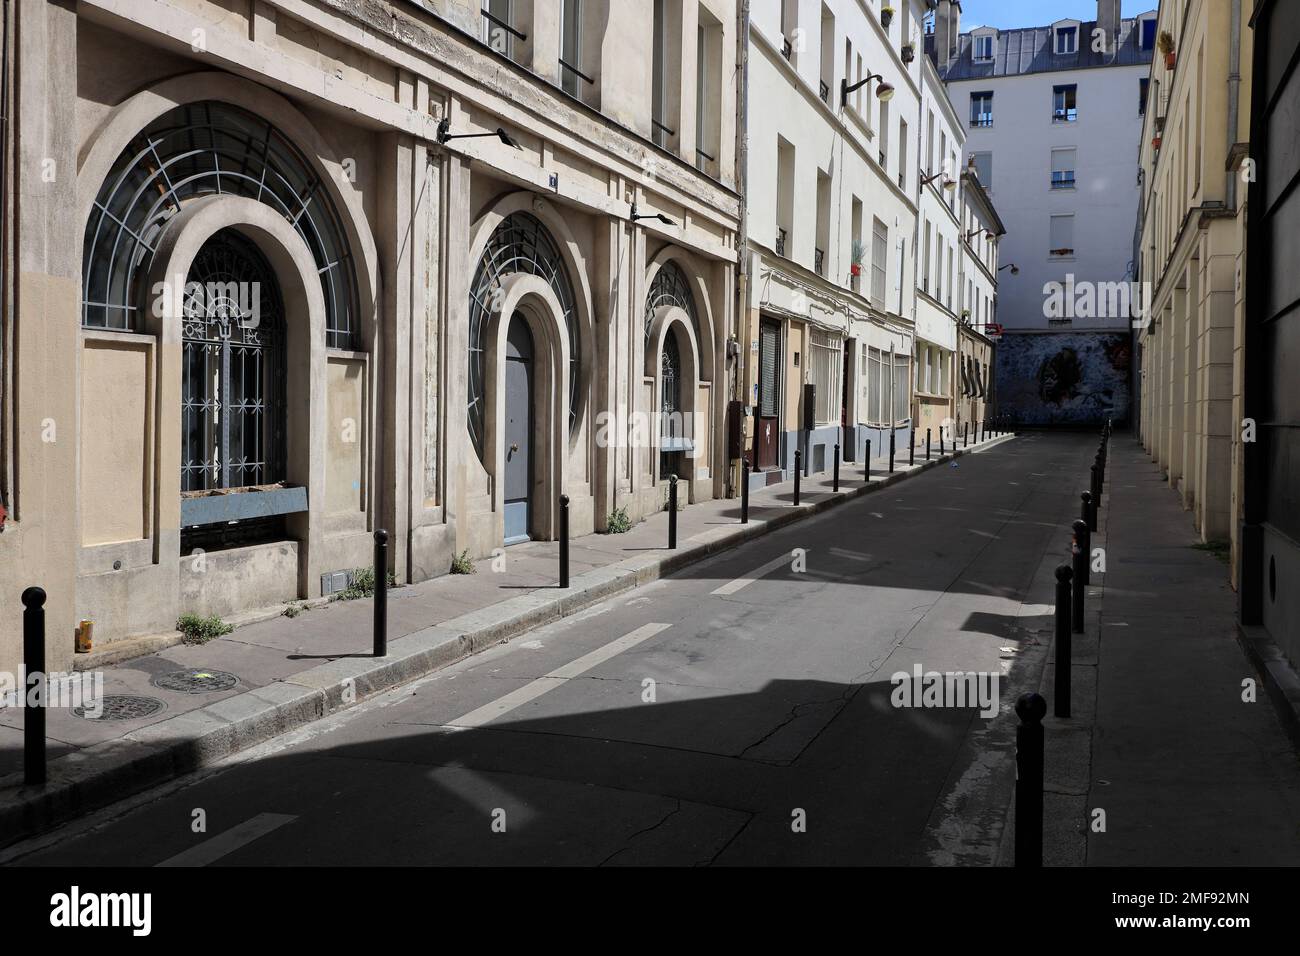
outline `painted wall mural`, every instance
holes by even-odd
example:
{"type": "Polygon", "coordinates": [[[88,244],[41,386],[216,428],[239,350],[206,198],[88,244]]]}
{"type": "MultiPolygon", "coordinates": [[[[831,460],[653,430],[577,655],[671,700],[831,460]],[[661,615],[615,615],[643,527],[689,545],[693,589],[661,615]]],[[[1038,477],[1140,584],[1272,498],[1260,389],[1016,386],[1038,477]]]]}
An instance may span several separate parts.
{"type": "Polygon", "coordinates": [[[1131,405],[1130,378],[1132,347],[1129,332],[1074,332],[1018,333],[1008,331],[998,344],[996,355],[998,411],[1025,425],[1076,425],[1099,424],[1109,417],[1118,424],[1127,421],[1131,405]]]}

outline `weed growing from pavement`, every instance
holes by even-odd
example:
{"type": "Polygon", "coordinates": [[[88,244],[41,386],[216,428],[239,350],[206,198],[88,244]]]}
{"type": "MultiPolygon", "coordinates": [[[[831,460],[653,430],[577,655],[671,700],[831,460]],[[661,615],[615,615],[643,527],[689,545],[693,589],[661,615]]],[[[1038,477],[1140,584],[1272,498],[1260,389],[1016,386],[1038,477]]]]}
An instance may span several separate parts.
{"type": "Polygon", "coordinates": [[[1208,542],[1198,543],[1191,545],[1193,549],[1207,552],[1225,564],[1229,562],[1230,558],[1231,545],[1229,541],[1223,540],[1213,540],[1208,542]]]}
{"type": "Polygon", "coordinates": [[[620,534],[629,532],[632,528],[632,522],[625,507],[623,508],[617,508],[611,511],[607,519],[606,534],[620,534]]]}
{"type": "Polygon", "coordinates": [[[176,629],[183,634],[184,644],[204,644],[216,638],[232,632],[235,628],[217,616],[204,617],[197,614],[187,612],[179,617],[176,623],[176,629]]]}
{"type": "MultiPolygon", "coordinates": [[[[375,573],[373,567],[367,567],[354,569],[348,587],[334,594],[334,600],[351,600],[372,597],[375,591],[375,573]]],[[[389,571],[388,576],[388,584],[390,588],[395,587],[395,576],[389,571]]]]}
{"type": "Polygon", "coordinates": [[[450,574],[475,574],[477,570],[473,562],[468,556],[468,549],[453,557],[450,568],[450,574]]]}

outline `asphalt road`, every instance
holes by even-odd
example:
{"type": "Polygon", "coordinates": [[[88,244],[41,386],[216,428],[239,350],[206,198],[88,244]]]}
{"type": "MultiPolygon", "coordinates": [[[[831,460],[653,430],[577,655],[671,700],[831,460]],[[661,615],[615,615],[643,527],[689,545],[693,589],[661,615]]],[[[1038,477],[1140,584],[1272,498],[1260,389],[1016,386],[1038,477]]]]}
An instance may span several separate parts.
{"type": "Polygon", "coordinates": [[[1041,586],[1066,550],[1079,484],[1096,444],[1090,435],[1032,435],[914,477],[503,645],[209,769],[6,852],[6,862],[38,865],[637,864],[895,864],[988,863],[995,851],[1012,785],[1009,736],[1018,662],[1047,620],[1041,586]],[[890,705],[892,672],[926,669],[999,673],[1002,715],[991,722],[972,707],[902,708],[890,705]],[[806,569],[797,571],[795,549],[803,549],[806,569]]]}

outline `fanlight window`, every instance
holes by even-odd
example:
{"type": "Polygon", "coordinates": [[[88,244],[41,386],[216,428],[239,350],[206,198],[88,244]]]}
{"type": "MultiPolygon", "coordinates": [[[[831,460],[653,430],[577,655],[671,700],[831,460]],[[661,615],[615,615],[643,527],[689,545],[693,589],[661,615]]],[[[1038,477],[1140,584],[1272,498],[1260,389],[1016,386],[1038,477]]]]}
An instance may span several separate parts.
{"type": "Polygon", "coordinates": [[[580,404],[578,380],[581,363],[581,345],[573,290],[557,244],[540,220],[528,213],[516,212],[505,217],[493,231],[478,265],[470,291],[468,365],[468,429],[480,460],[484,459],[485,416],[486,336],[489,319],[493,311],[500,308],[500,284],[507,276],[521,272],[536,275],[545,280],[554,292],[561,308],[569,340],[569,431],[576,429],[580,404]]]}
{"type": "Polygon", "coordinates": [[[645,321],[645,336],[649,338],[655,313],[661,307],[678,306],[686,312],[696,336],[697,343],[701,342],[698,318],[693,295],[685,275],[675,262],[667,261],[659,268],[651,282],[646,302],[645,321]]]}
{"type": "Polygon", "coordinates": [[[95,200],[84,239],[82,325],[91,328],[129,331],[143,328],[141,317],[153,297],[146,281],[162,230],[186,200],[211,194],[247,197],[268,205],[283,215],[306,242],[319,274],[325,302],[326,346],[338,348],[356,348],[358,306],[353,262],[336,209],[322,181],[301,152],[276,127],[240,108],[223,102],[207,101],[179,106],[155,120],[132,140],[112,167],[95,200]]]}

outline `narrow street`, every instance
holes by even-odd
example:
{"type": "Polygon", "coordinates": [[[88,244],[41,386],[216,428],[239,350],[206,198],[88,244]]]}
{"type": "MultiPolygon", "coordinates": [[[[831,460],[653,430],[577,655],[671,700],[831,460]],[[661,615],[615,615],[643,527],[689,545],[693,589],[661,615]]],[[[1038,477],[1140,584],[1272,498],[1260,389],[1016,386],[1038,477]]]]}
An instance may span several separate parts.
{"type": "Polygon", "coordinates": [[[1051,571],[1068,553],[1068,529],[1096,440],[1090,433],[1025,436],[764,537],[241,754],[232,760],[6,851],[6,862],[38,865],[691,864],[988,864],[995,861],[1014,776],[1012,705],[1035,665],[1019,666],[1023,654],[1041,661],[1050,637],[1051,571]],[[899,708],[890,705],[891,673],[928,670],[1001,673],[1000,716],[987,721],[975,707],[899,708]]]}

